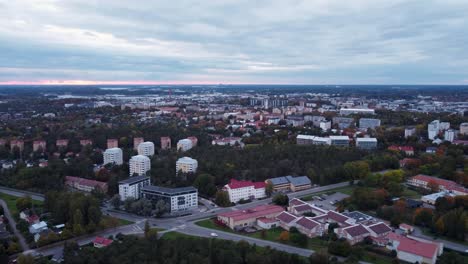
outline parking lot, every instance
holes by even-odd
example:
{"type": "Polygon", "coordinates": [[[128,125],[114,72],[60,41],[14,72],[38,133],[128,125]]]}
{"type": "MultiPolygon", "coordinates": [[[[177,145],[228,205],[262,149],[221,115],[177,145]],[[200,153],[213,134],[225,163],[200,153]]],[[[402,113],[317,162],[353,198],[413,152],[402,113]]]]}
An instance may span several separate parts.
{"type": "Polygon", "coordinates": [[[349,197],[349,195],[338,192],[336,192],[336,193],[328,195],[324,194],[317,196],[312,197],[315,198],[312,200],[308,202],[317,206],[326,210],[335,210],[336,208],[335,203],[349,197]]]}

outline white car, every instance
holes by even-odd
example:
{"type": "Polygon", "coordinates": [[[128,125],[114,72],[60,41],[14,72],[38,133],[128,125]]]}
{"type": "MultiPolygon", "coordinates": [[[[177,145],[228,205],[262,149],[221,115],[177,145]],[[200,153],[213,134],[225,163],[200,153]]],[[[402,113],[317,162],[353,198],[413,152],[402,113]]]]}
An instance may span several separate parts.
{"type": "Polygon", "coordinates": [[[218,237],[218,234],[214,233],[211,233],[210,236],[213,237],[218,237]]]}

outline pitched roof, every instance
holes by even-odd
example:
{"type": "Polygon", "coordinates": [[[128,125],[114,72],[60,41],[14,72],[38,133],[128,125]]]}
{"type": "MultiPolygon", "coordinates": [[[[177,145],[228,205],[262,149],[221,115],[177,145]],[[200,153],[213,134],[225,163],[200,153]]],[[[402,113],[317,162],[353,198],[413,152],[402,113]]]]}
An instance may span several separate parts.
{"type": "Polygon", "coordinates": [[[224,213],[217,215],[223,217],[231,218],[235,221],[236,221],[253,218],[261,218],[271,214],[283,212],[285,210],[281,207],[276,205],[263,205],[255,207],[246,209],[247,210],[241,210],[224,213]]]}
{"type": "Polygon", "coordinates": [[[308,204],[303,204],[301,205],[295,206],[294,208],[297,212],[301,212],[308,211],[312,210],[312,206],[308,204]]]}
{"type": "Polygon", "coordinates": [[[297,206],[298,205],[303,205],[307,203],[297,198],[294,198],[289,201],[289,205],[297,206]]]}
{"type": "Polygon", "coordinates": [[[106,189],[107,187],[107,183],[83,178],[70,176],[66,176],[65,179],[65,183],[68,184],[73,183],[77,183],[80,185],[82,185],[95,188],[95,187],[99,187],[102,189],[106,189]]]}
{"type": "Polygon", "coordinates": [[[239,181],[235,179],[231,179],[229,184],[226,185],[231,189],[236,189],[250,187],[254,187],[255,189],[264,188],[265,188],[266,184],[263,182],[242,181],[239,181]]]}
{"type": "Polygon", "coordinates": [[[280,220],[281,222],[288,223],[288,224],[296,220],[297,218],[297,217],[289,213],[284,211],[277,216],[276,215],[276,219],[280,220]]]}
{"type": "Polygon", "coordinates": [[[303,217],[296,221],[296,224],[305,228],[309,229],[309,230],[314,228],[319,225],[320,225],[319,223],[311,219],[306,217],[303,217]]]}
{"type": "Polygon", "coordinates": [[[293,185],[297,186],[304,185],[310,185],[311,183],[310,179],[306,176],[300,176],[296,177],[290,176],[286,176],[287,180],[293,185]]]}
{"type": "Polygon", "coordinates": [[[402,251],[427,258],[433,258],[433,256],[437,254],[438,250],[438,246],[436,244],[418,241],[401,236],[399,239],[400,242],[397,248],[398,251],[402,251]]]}
{"type": "Polygon", "coordinates": [[[289,183],[289,182],[287,178],[285,177],[277,177],[275,178],[270,178],[269,181],[274,185],[290,184],[289,183]]]}
{"type": "Polygon", "coordinates": [[[113,240],[101,237],[100,238],[99,236],[94,239],[93,243],[100,244],[106,246],[110,245],[113,241],[113,240]]]}
{"type": "Polygon", "coordinates": [[[348,220],[349,218],[341,214],[334,211],[329,211],[327,214],[329,218],[338,222],[342,223],[348,220]]]}
{"type": "Polygon", "coordinates": [[[382,222],[376,224],[368,226],[368,228],[377,234],[382,234],[393,231],[392,230],[392,229],[384,223],[382,222]]]}
{"type": "Polygon", "coordinates": [[[148,179],[150,178],[147,176],[133,176],[135,177],[130,177],[124,180],[120,181],[119,180],[119,184],[132,184],[147,180],[148,179]]]}
{"type": "Polygon", "coordinates": [[[344,228],[343,231],[344,232],[348,233],[351,237],[355,237],[364,235],[369,233],[369,231],[363,226],[359,224],[357,225],[356,225],[344,228]]]}

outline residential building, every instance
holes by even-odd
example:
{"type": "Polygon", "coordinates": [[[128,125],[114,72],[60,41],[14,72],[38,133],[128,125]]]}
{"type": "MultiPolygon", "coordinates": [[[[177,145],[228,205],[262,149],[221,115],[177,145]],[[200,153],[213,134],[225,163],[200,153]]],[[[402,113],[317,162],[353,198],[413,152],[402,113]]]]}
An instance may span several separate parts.
{"type": "Polygon", "coordinates": [[[198,143],[198,138],[193,136],[188,137],[186,138],[189,139],[192,143],[192,147],[196,147],[198,143]]]}
{"type": "Polygon", "coordinates": [[[456,195],[468,195],[468,189],[467,189],[455,182],[449,180],[441,179],[436,177],[420,174],[410,178],[407,182],[408,185],[415,187],[422,188],[430,191],[433,187],[437,187],[435,191],[439,192],[440,191],[447,191],[452,193],[456,195]]]}
{"type": "Polygon", "coordinates": [[[130,176],[136,175],[141,176],[146,175],[146,174],[151,168],[151,163],[150,159],[146,156],[142,155],[137,155],[130,158],[129,165],[130,176]]]}
{"type": "Polygon", "coordinates": [[[409,128],[405,128],[404,137],[407,138],[412,136],[416,134],[416,128],[414,127],[407,127],[409,128]]]}
{"type": "Polygon", "coordinates": [[[10,146],[12,152],[16,147],[19,151],[23,151],[24,149],[24,141],[20,139],[14,139],[16,140],[11,140],[10,142],[10,146]]]}
{"type": "Polygon", "coordinates": [[[180,171],[183,173],[196,173],[198,166],[198,161],[189,157],[181,157],[183,158],[179,158],[176,163],[176,174],[180,171]]]}
{"type": "Polygon", "coordinates": [[[388,237],[389,242],[387,248],[391,250],[395,250],[397,253],[397,258],[406,262],[411,263],[420,263],[435,264],[437,261],[437,257],[443,253],[443,244],[432,241],[421,240],[414,237],[405,236],[394,233],[390,233],[388,237]]]}
{"type": "Polygon", "coordinates": [[[442,191],[440,192],[434,193],[427,195],[421,197],[421,201],[428,204],[435,205],[435,203],[438,198],[445,197],[455,197],[456,195],[448,191],[442,191]]]}
{"type": "Polygon", "coordinates": [[[366,118],[360,118],[359,121],[359,129],[364,130],[370,129],[374,129],[382,124],[380,119],[366,118]]]}
{"type": "Polygon", "coordinates": [[[161,149],[166,150],[171,148],[171,138],[169,137],[161,137],[161,149]]]}
{"type": "Polygon", "coordinates": [[[112,245],[113,240],[106,238],[101,237],[97,236],[93,241],[93,246],[96,248],[101,248],[109,246],[111,243],[112,245]]]}
{"type": "Polygon", "coordinates": [[[230,201],[233,203],[237,203],[241,200],[258,199],[266,197],[265,186],[267,185],[263,182],[241,181],[231,179],[230,183],[225,185],[223,188],[223,190],[228,192],[230,201]]]}
{"type": "Polygon", "coordinates": [[[333,117],[332,121],[333,125],[335,125],[340,129],[345,129],[355,125],[354,120],[353,118],[339,117],[333,117]]]}
{"type": "Polygon", "coordinates": [[[430,140],[434,140],[437,136],[440,131],[440,122],[439,120],[435,120],[428,124],[428,137],[430,140]]]}
{"type": "Polygon", "coordinates": [[[468,135],[468,123],[461,123],[460,126],[460,134],[464,135],[468,135]]]}
{"type": "Polygon", "coordinates": [[[233,146],[237,145],[241,146],[244,144],[241,142],[242,138],[238,137],[225,137],[227,138],[215,139],[212,141],[212,145],[229,146],[233,146]]]}
{"type": "Polygon", "coordinates": [[[349,145],[349,137],[347,136],[330,136],[330,144],[336,146],[348,147],[349,145]]]}
{"type": "Polygon", "coordinates": [[[80,191],[89,193],[96,190],[105,193],[107,193],[108,187],[107,183],[94,180],[77,177],[70,176],[66,176],[65,179],[65,186],[67,186],[73,189],[80,191]]]}
{"type": "Polygon", "coordinates": [[[121,200],[124,201],[130,198],[137,199],[141,198],[141,191],[143,187],[151,185],[150,184],[150,177],[146,176],[137,176],[135,177],[131,177],[127,179],[120,181],[119,182],[119,195],[121,200]]]}
{"type": "Polygon", "coordinates": [[[33,143],[33,151],[39,151],[43,152],[46,151],[46,141],[44,140],[35,140],[33,143]]]}
{"type": "Polygon", "coordinates": [[[81,139],[80,142],[80,146],[84,147],[85,146],[94,144],[92,143],[94,142],[90,139],[81,139]]]}
{"type": "Polygon", "coordinates": [[[330,129],[331,129],[331,121],[321,121],[319,125],[320,129],[324,130],[322,131],[326,131],[330,129]]]}
{"type": "Polygon", "coordinates": [[[369,150],[376,149],[377,147],[377,138],[356,138],[356,147],[362,149],[369,150]]]}
{"type": "Polygon", "coordinates": [[[180,151],[184,152],[190,150],[193,146],[193,142],[189,139],[182,139],[178,141],[177,146],[177,150],[180,151]]]}
{"type": "Polygon", "coordinates": [[[109,164],[123,165],[123,153],[121,149],[119,148],[109,148],[111,149],[106,149],[106,150],[103,154],[104,165],[109,164]]]}
{"type": "Polygon", "coordinates": [[[286,119],[286,121],[287,125],[291,125],[295,127],[303,126],[304,124],[304,120],[303,116],[288,116],[286,119]]]}
{"type": "Polygon", "coordinates": [[[331,143],[330,139],[328,138],[315,136],[309,135],[298,135],[296,138],[296,143],[299,145],[330,145],[331,143]]]}
{"type": "Polygon", "coordinates": [[[60,139],[56,140],[56,146],[59,148],[64,148],[68,147],[69,141],[68,139],[60,139]]]}
{"type": "Polygon", "coordinates": [[[30,233],[34,235],[42,232],[48,229],[47,224],[46,222],[42,221],[41,222],[34,224],[30,225],[29,230],[30,233]]]}
{"type": "Polygon", "coordinates": [[[273,188],[273,191],[277,192],[281,192],[294,191],[292,192],[308,189],[312,187],[312,185],[310,179],[306,176],[299,176],[295,177],[291,176],[282,176],[284,177],[279,177],[267,179],[265,182],[267,184],[271,184],[273,188]]]}
{"type": "Polygon", "coordinates": [[[449,129],[444,132],[444,138],[446,141],[453,142],[455,140],[456,132],[453,130],[449,129]]]}
{"type": "Polygon", "coordinates": [[[151,156],[153,156],[155,152],[155,147],[153,142],[151,142],[147,141],[149,142],[144,142],[139,144],[137,150],[138,148],[138,155],[151,156]]]}
{"type": "Polygon", "coordinates": [[[414,154],[414,148],[411,146],[401,146],[393,145],[388,147],[388,150],[396,151],[400,151],[405,153],[405,155],[409,156],[413,156],[414,154]]]}
{"type": "Polygon", "coordinates": [[[108,149],[113,148],[118,148],[118,139],[107,139],[107,147],[108,149]]]}
{"type": "Polygon", "coordinates": [[[360,108],[341,108],[340,110],[340,114],[342,115],[359,114],[370,114],[374,115],[375,114],[375,110],[374,109],[360,108]]]}
{"type": "Polygon", "coordinates": [[[362,225],[360,224],[359,224],[351,226],[340,229],[341,228],[335,228],[334,232],[338,235],[339,238],[344,238],[352,245],[362,242],[365,238],[369,236],[370,234],[369,230],[362,225]]]}
{"type": "Polygon", "coordinates": [[[198,192],[196,188],[192,187],[168,188],[150,185],[142,187],[142,196],[147,199],[153,201],[151,202],[156,203],[162,199],[169,207],[170,212],[173,213],[195,209],[198,207],[198,192]]]}
{"type": "Polygon", "coordinates": [[[280,226],[284,229],[288,231],[290,230],[290,228],[295,226],[295,222],[301,218],[297,216],[285,211],[282,212],[276,216],[276,218],[279,222],[280,226]]]}
{"type": "MultiPolygon", "coordinates": [[[[144,138],[142,137],[137,137],[133,138],[133,146],[134,150],[138,150],[138,146],[142,143],[144,142],[144,138]]],[[[153,145],[153,150],[154,148],[154,143],[153,145]]]]}
{"type": "MultiPolygon", "coordinates": [[[[243,210],[239,210],[222,213],[217,215],[217,220],[233,230],[241,229],[249,226],[253,226],[260,222],[274,222],[276,227],[278,222],[275,219],[275,217],[285,210],[280,206],[274,205],[262,205],[254,207],[243,210]],[[264,220],[268,218],[270,220],[264,220]]],[[[272,225],[269,226],[272,227],[272,225]]]]}

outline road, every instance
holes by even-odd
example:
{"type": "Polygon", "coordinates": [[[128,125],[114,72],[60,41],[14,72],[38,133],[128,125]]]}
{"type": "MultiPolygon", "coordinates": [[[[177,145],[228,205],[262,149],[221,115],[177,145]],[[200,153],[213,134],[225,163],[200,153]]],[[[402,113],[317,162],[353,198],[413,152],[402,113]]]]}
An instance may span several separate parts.
{"type": "Polygon", "coordinates": [[[439,242],[443,243],[444,247],[452,250],[462,252],[462,253],[466,252],[467,249],[468,251],[468,246],[457,243],[450,241],[440,239],[434,236],[425,235],[419,227],[414,227],[414,232],[410,235],[418,238],[422,238],[427,240],[439,242]]]}
{"type": "Polygon", "coordinates": [[[10,226],[15,236],[17,237],[21,247],[22,248],[24,252],[25,251],[29,250],[29,246],[26,241],[22,234],[18,231],[16,227],[16,223],[13,217],[12,216],[10,211],[5,201],[1,199],[0,200],[0,204],[3,208],[5,217],[7,218],[10,226]]]}
{"type": "Polygon", "coordinates": [[[45,197],[43,194],[26,191],[14,189],[2,186],[0,186],[0,193],[8,194],[9,195],[18,197],[22,197],[29,196],[34,200],[40,201],[44,201],[45,197]]]}

